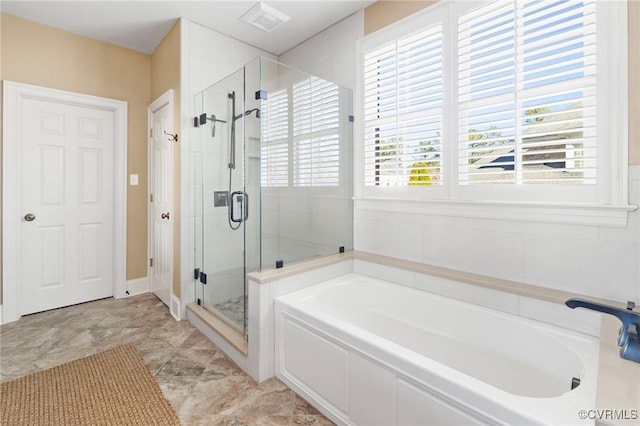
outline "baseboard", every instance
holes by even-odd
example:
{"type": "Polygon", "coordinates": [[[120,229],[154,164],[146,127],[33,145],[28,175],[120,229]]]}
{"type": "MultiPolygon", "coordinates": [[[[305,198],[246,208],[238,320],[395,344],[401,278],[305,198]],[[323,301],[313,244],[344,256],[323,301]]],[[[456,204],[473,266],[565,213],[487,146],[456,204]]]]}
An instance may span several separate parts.
{"type": "Polygon", "coordinates": [[[170,307],[169,307],[171,315],[177,320],[175,321],[180,321],[181,319],[180,309],[181,305],[180,299],[178,298],[172,293],[170,299],[170,307]]]}
{"type": "Polygon", "coordinates": [[[0,325],[4,324],[3,323],[2,309],[2,305],[0,305],[0,325]]]}
{"type": "Polygon", "coordinates": [[[144,277],[136,279],[128,280],[126,283],[126,289],[127,289],[125,297],[135,296],[140,294],[147,293],[150,291],[149,281],[148,277],[144,277]]]}

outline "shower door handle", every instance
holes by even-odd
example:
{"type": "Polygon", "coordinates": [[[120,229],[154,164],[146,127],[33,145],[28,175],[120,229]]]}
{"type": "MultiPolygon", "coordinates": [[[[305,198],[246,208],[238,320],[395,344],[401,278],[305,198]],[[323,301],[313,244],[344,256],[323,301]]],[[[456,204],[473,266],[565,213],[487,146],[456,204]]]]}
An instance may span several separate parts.
{"type": "Polygon", "coordinates": [[[237,223],[245,222],[248,218],[249,212],[249,198],[247,193],[242,191],[236,191],[231,193],[229,205],[230,211],[230,218],[232,222],[237,223]],[[234,212],[234,207],[236,199],[240,204],[240,216],[236,219],[234,212]]]}

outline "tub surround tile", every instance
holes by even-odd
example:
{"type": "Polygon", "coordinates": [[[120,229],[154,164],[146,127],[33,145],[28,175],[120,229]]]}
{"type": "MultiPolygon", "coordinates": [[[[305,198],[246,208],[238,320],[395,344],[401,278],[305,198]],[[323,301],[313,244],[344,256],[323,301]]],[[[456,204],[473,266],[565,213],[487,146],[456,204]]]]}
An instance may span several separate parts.
{"type": "Polygon", "coordinates": [[[518,314],[518,296],[513,294],[463,283],[457,281],[416,273],[414,287],[420,290],[426,291],[447,297],[505,312],[513,314],[518,314]]]}
{"type": "Polygon", "coordinates": [[[568,239],[533,235],[527,237],[524,282],[569,292],[587,294],[593,297],[608,298],[621,301],[632,300],[636,297],[635,279],[631,278],[638,275],[639,245],[630,243],[614,243],[606,241],[584,241],[577,245],[574,240],[568,239]],[[562,262],[552,261],[561,258],[562,262]],[[609,267],[616,264],[615,268],[609,267]]]}
{"type": "Polygon", "coordinates": [[[465,237],[461,242],[464,248],[457,258],[463,257],[466,261],[467,266],[464,270],[483,275],[494,275],[497,270],[501,279],[519,282],[524,281],[524,243],[515,233],[470,229],[465,233],[465,237]]]}
{"type": "Polygon", "coordinates": [[[373,263],[360,261],[356,259],[353,263],[353,272],[374,277],[380,279],[389,281],[411,287],[413,287],[415,279],[413,272],[406,270],[389,266],[373,263]]]}
{"type": "MultiPolygon", "coordinates": [[[[270,269],[258,272],[252,272],[247,275],[248,279],[252,280],[260,284],[285,278],[303,273],[309,271],[314,271],[320,268],[337,264],[344,262],[349,264],[352,258],[352,250],[348,252],[319,257],[305,261],[297,262],[289,264],[284,268],[276,269],[270,269]]],[[[339,271],[345,268],[338,266],[339,271]]]]}
{"type": "Polygon", "coordinates": [[[523,296],[518,296],[518,315],[553,325],[570,329],[599,338],[601,329],[600,320],[601,315],[596,312],[582,309],[569,309],[563,304],[559,304],[523,296]]]}
{"type": "Polygon", "coordinates": [[[272,284],[272,296],[273,298],[281,296],[339,276],[343,274],[344,268],[342,268],[340,264],[332,264],[310,271],[306,271],[294,276],[288,276],[280,278],[272,284]]]}
{"type": "Polygon", "coordinates": [[[465,259],[469,253],[462,253],[464,250],[464,244],[456,238],[459,234],[464,235],[466,228],[439,226],[429,224],[424,226],[422,230],[424,242],[424,248],[421,262],[426,264],[439,265],[446,268],[453,268],[462,270],[470,268],[465,259]]]}
{"type": "MultiPolygon", "coordinates": [[[[604,410],[622,409],[627,410],[640,410],[640,364],[620,358],[617,344],[618,330],[620,323],[617,319],[609,315],[602,315],[602,321],[600,345],[600,360],[598,374],[597,409],[604,410]]],[[[629,426],[639,424],[637,419],[626,419],[617,420],[599,420],[597,424],[616,426],[629,426]]],[[[626,416],[630,416],[629,411],[626,416]]]]}
{"type": "Polygon", "coordinates": [[[546,301],[563,305],[567,299],[574,297],[588,298],[592,300],[613,305],[624,308],[627,304],[603,298],[586,296],[582,294],[533,285],[462,271],[400,259],[359,251],[353,251],[354,259],[372,263],[387,265],[401,269],[409,270],[418,273],[437,277],[485,288],[546,301]]]}

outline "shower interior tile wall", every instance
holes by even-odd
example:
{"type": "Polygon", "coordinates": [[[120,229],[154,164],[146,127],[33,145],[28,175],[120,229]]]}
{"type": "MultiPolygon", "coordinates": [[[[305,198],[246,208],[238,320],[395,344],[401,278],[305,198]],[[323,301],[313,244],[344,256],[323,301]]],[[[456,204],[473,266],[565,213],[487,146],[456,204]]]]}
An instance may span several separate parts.
{"type": "MultiPolygon", "coordinates": [[[[290,188],[263,188],[263,256],[265,268],[273,267],[272,262],[278,259],[295,259],[310,258],[324,252],[329,247],[337,241],[344,241],[344,245],[350,248],[353,222],[351,216],[336,215],[337,212],[350,212],[352,200],[345,198],[339,198],[295,191],[290,188]]],[[[338,252],[337,246],[334,252],[338,252]]]]}

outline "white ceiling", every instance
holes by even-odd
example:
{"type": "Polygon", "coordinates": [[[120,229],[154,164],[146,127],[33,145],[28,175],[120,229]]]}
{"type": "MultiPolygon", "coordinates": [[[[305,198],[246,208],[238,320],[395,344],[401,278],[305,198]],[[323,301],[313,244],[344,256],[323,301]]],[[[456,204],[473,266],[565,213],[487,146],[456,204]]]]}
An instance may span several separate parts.
{"type": "Polygon", "coordinates": [[[317,33],[374,2],[366,0],[329,0],[265,1],[269,5],[292,18],[269,34],[240,20],[241,16],[258,2],[257,0],[163,1],[152,0],[130,1],[81,0],[69,1],[46,0],[42,1],[22,0],[0,0],[0,11],[40,23],[149,54],[153,51],[179,18],[184,18],[276,55],[281,54],[317,33]]]}

